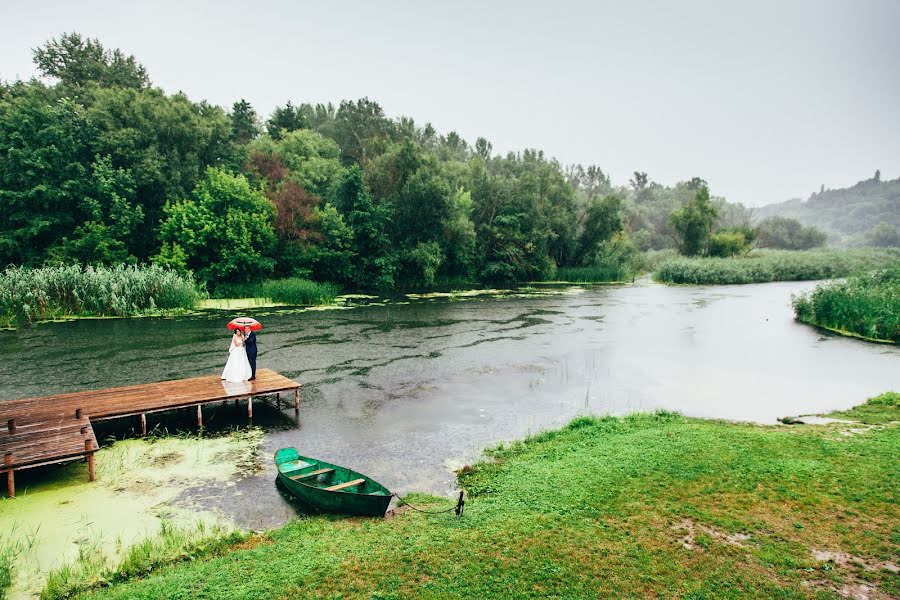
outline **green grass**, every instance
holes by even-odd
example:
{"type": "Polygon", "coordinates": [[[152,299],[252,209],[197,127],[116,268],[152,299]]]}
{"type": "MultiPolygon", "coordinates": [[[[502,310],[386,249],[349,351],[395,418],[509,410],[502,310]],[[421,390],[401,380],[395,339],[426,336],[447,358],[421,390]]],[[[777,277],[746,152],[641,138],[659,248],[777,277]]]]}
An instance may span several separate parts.
{"type": "Polygon", "coordinates": [[[212,295],[216,298],[268,298],[275,302],[299,306],[313,306],[333,304],[340,291],[339,286],[331,283],[320,283],[300,278],[286,278],[263,281],[251,284],[223,284],[216,288],[212,295]]]}
{"type": "Polygon", "coordinates": [[[83,267],[76,265],[55,267],[32,268],[22,267],[8,267],[0,275],[0,322],[7,326],[20,322],[34,322],[76,316],[124,316],[192,309],[200,297],[191,274],[185,275],[156,266],[83,267]]]}
{"type": "Polygon", "coordinates": [[[742,258],[694,258],[680,257],[663,260],[654,270],[653,279],[665,283],[702,285],[758,283],[776,281],[818,280],[845,277],[859,272],[881,268],[900,261],[900,251],[893,249],[823,249],[806,251],[761,250],[742,258]]]}
{"type": "Polygon", "coordinates": [[[160,533],[128,548],[118,565],[111,565],[102,549],[98,544],[83,540],[79,543],[77,559],[71,564],[64,564],[51,572],[41,596],[41,600],[58,600],[72,597],[77,593],[148,575],[162,566],[221,554],[239,544],[252,545],[246,543],[252,539],[249,535],[216,527],[209,528],[202,522],[193,528],[177,528],[164,521],[160,533]]]}
{"type": "Polygon", "coordinates": [[[810,292],[793,298],[793,306],[796,317],[801,322],[859,336],[872,340],[900,343],[900,261],[890,268],[872,273],[851,278],[844,282],[820,285],[810,292]]]}
{"type": "MultiPolygon", "coordinates": [[[[428,516],[405,509],[391,519],[303,517],[269,533],[272,543],[157,569],[152,575],[93,592],[99,598],[524,598],[671,597],[694,598],[836,598],[841,585],[864,581],[888,596],[900,595],[900,575],[880,568],[900,557],[900,467],[896,450],[900,441],[900,409],[894,396],[883,396],[847,413],[884,424],[857,435],[841,436],[843,426],[758,426],[686,418],[670,413],[643,414],[620,418],[580,418],[563,428],[490,450],[490,460],[461,470],[460,481],[469,495],[464,517],[428,516]],[[853,558],[846,564],[815,559],[813,550],[841,551],[853,558]]],[[[452,500],[416,495],[408,500],[434,509],[452,506],[452,500]]]]}

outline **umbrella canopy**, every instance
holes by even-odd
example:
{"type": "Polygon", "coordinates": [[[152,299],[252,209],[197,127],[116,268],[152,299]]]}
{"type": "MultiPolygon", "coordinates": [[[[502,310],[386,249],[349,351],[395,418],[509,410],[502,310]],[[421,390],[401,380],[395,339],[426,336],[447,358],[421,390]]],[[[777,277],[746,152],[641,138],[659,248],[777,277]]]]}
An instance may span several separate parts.
{"type": "Polygon", "coordinates": [[[232,330],[240,328],[241,329],[248,326],[251,328],[251,331],[257,331],[261,329],[262,325],[254,319],[249,317],[238,317],[228,323],[227,327],[232,330]]]}

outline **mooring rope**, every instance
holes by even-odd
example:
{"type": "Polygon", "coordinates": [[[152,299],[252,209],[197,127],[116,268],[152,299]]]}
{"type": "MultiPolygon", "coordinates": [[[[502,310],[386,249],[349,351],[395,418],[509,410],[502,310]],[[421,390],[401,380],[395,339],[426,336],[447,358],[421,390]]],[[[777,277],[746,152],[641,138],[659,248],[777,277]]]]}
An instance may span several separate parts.
{"type": "Polygon", "coordinates": [[[455,511],[457,517],[462,516],[465,504],[464,493],[460,491],[458,500],[455,506],[446,509],[434,511],[419,508],[402,499],[398,494],[395,493],[391,495],[398,499],[398,506],[403,505],[423,514],[434,515],[440,515],[455,511]]]}

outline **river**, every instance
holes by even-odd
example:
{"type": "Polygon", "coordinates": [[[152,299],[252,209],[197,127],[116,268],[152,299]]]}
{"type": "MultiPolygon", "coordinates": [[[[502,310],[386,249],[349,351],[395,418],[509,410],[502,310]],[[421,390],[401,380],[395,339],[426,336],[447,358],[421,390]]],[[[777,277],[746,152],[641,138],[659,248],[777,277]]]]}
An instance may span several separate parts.
{"type": "MultiPolygon", "coordinates": [[[[900,389],[900,349],[823,333],[793,321],[789,297],[815,284],[790,282],[740,286],[670,287],[652,284],[555,290],[534,295],[417,298],[340,310],[263,309],[253,312],[265,325],[259,336],[259,364],[303,383],[299,423],[292,412],[255,407],[256,422],[268,430],[261,447],[266,470],[226,488],[214,484],[185,490],[180,501],[222,512],[244,527],[265,528],[287,521],[296,513],[275,489],[269,455],[280,446],[296,446],[302,453],[356,468],[398,492],[417,490],[446,493],[454,487],[451,469],[477,459],[481,448],[563,424],[580,414],[612,414],[667,409],[698,417],[774,423],[778,417],[847,408],[883,391],[900,389]]],[[[0,400],[195,376],[219,372],[225,363],[230,313],[215,311],[185,318],[101,319],[48,324],[0,334],[0,400]]],[[[242,423],[243,409],[227,406],[204,414],[212,428],[242,423]]],[[[152,421],[175,426],[170,418],[152,421]]]]}

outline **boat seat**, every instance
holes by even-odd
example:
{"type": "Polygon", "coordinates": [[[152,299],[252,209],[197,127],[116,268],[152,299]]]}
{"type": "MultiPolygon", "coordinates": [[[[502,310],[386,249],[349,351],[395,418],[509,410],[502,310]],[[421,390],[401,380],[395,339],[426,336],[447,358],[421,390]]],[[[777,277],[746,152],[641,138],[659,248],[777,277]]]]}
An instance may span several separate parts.
{"type": "Polygon", "coordinates": [[[345,489],[351,487],[360,485],[365,483],[366,479],[358,479],[339,484],[324,488],[327,491],[337,491],[345,489]]]}
{"type": "Polygon", "coordinates": [[[289,479],[296,481],[312,478],[321,475],[333,472],[335,470],[331,468],[324,468],[306,473],[290,476],[289,475],[289,479]]]}

